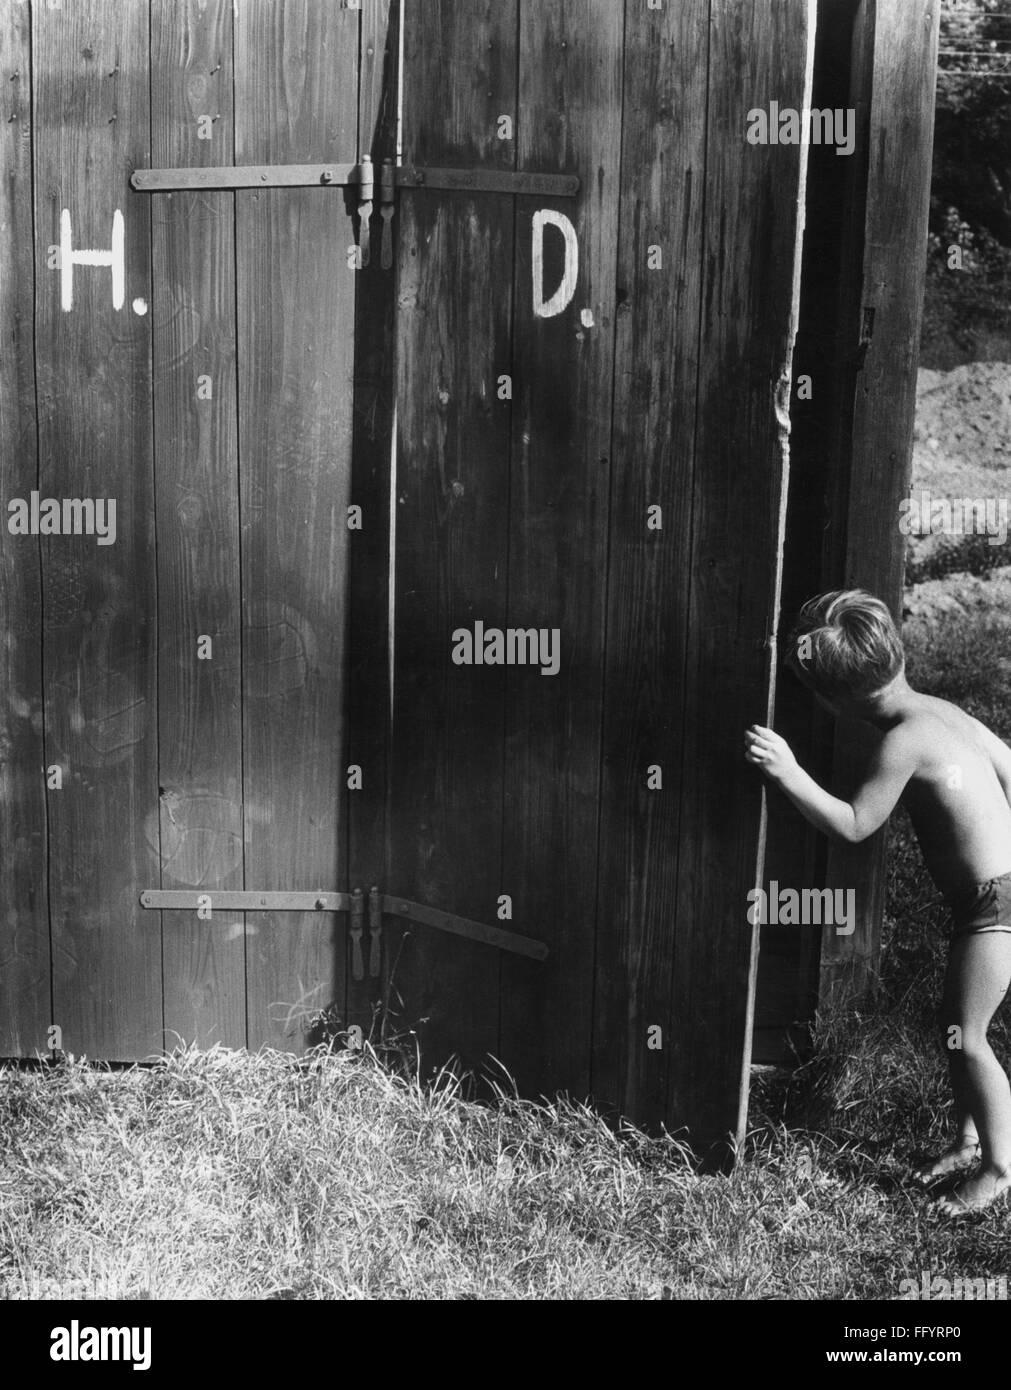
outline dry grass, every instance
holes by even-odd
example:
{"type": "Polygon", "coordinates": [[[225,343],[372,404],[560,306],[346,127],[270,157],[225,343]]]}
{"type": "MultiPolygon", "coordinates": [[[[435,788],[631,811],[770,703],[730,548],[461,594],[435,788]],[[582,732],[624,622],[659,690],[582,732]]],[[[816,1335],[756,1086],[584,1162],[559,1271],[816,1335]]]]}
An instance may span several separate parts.
{"type": "MultiPolygon", "coordinates": [[[[932,1016],[945,952],[928,882],[907,825],[900,819],[892,838],[886,940],[878,999],[866,1012],[820,1018],[812,1058],[793,1073],[762,1074],[753,1089],[752,1133],[740,1162],[730,1176],[700,1176],[682,1145],[627,1130],[616,1136],[591,1110],[571,1104],[533,1105],[502,1094],[496,1106],[468,1103],[450,1078],[428,1088],[369,1054],[319,1048],[300,1061],[281,1053],[182,1052],[153,1068],[104,1073],[74,1061],[36,1070],[0,1069],[0,1297],[9,1298],[571,1299],[896,1298],[901,1280],[929,1275],[976,1280],[1009,1276],[1006,1206],[951,1227],[939,1221],[906,1176],[915,1156],[942,1143],[950,1103],[932,1016]]],[[[966,703],[1005,734],[1006,702],[982,615],[958,622],[958,661],[938,662],[932,639],[909,652],[918,683],[966,703]]],[[[1006,1021],[994,1030],[1005,1061],[1011,1050],[1006,1021]]]]}
{"type": "Polygon", "coordinates": [[[102,1073],[79,1062],[0,1073],[0,1297],[404,1299],[890,1298],[921,1271],[978,1278],[1007,1273],[1004,1217],[994,1212],[960,1229],[943,1227],[903,1179],[910,1148],[938,1129],[943,1107],[940,1066],[924,1067],[920,1042],[886,1020],[867,1018],[825,1035],[827,1047],[799,1075],[764,1082],[760,1100],[767,1110],[732,1176],[699,1176],[673,1139],[652,1140],[630,1129],[618,1137],[587,1109],[567,1104],[539,1106],[504,1096],[493,1106],[464,1102],[450,1080],[427,1091],[366,1055],[320,1049],[300,1061],[281,1053],[183,1052],[154,1068],[102,1073]]]}
{"type": "Polygon", "coordinates": [[[465,1103],[450,1079],[428,1091],[384,1069],[372,1055],[320,1049],[300,1062],[282,1053],[180,1052],[161,1067],[102,1073],[75,1061],[38,1071],[6,1071],[0,1084],[1,1293],[6,1297],[35,1297],[91,1289],[119,1298],[147,1290],[154,1298],[659,1297],[700,1192],[677,1145],[629,1135],[620,1140],[586,1109],[564,1105],[547,1109],[503,1097],[496,1107],[465,1103]]]}

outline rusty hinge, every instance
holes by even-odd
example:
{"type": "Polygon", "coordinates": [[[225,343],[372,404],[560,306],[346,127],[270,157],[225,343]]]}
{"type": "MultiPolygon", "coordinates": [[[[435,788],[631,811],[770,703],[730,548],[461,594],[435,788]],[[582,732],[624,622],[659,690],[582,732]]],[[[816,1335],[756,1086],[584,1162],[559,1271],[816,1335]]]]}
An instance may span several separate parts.
{"type": "MultiPolygon", "coordinates": [[[[219,190],[280,187],[308,187],[374,186],[372,160],[365,155],[358,163],[185,167],[134,170],[130,180],[133,189],[143,192],[164,192],[194,190],[219,190]]],[[[425,189],[466,192],[495,192],[521,195],[526,194],[553,197],[573,197],[579,192],[580,180],[575,174],[549,174],[481,168],[430,167],[409,165],[397,166],[387,159],[383,167],[383,177],[388,180],[391,188],[425,189]]]]}
{"type": "MultiPolygon", "coordinates": [[[[376,179],[372,159],[364,154],[358,163],[226,166],[205,168],[189,167],[135,170],[129,179],[134,190],[149,193],[195,190],[231,190],[259,188],[329,187],[358,187],[359,266],[366,269],[371,262],[371,227],[376,179]]],[[[382,223],[381,268],[388,270],[393,265],[392,222],[397,188],[459,192],[521,194],[548,197],[575,197],[581,184],[577,175],[469,168],[396,166],[388,159],[384,161],[379,174],[380,212],[382,223]]]]}
{"type": "MultiPolygon", "coordinates": [[[[225,890],[144,890],[140,896],[141,907],[154,910],[191,910],[204,909],[252,912],[349,912],[353,978],[364,979],[363,938],[366,910],[363,890],[356,888],[351,893],[322,891],[308,892],[225,890]]],[[[369,950],[369,975],[375,979],[380,972],[382,917],[385,912],[539,961],[547,959],[548,949],[544,943],[522,935],[395,896],[380,893],[378,887],[372,887],[368,894],[369,950]]]]}

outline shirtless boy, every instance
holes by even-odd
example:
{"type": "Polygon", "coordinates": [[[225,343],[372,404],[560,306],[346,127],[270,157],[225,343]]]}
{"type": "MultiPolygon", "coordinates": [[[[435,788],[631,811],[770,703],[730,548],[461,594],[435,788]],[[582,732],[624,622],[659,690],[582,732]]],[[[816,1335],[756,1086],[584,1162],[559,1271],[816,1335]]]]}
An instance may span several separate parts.
{"type": "Polygon", "coordinates": [[[883,734],[861,786],[849,803],[826,792],[798,765],[787,743],[770,729],[755,725],[746,733],[746,757],[779,786],[809,822],[835,842],[858,843],[878,830],[901,798],[910,815],[929,872],[949,904],[951,941],[942,1005],[942,1023],[957,1117],[957,1134],[951,1147],[916,1173],[923,1186],[980,1165],[937,1204],[944,1215],[959,1216],[984,1209],[1011,1187],[1011,1087],[987,1040],[988,1027],[1011,986],[1011,750],[977,720],[946,701],[915,692],[906,682],[902,643],[886,605],[861,590],[821,595],[805,604],[789,641],[788,664],[832,714],[864,720],[883,734]]]}

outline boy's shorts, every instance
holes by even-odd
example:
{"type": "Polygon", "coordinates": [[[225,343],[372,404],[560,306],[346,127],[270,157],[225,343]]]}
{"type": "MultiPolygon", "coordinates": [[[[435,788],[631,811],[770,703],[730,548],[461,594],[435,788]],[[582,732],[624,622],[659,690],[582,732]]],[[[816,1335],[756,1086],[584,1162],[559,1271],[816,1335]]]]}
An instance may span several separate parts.
{"type": "Polygon", "coordinates": [[[950,932],[952,941],[964,936],[993,931],[1011,931],[1011,872],[999,877],[971,886],[952,895],[947,900],[951,915],[950,932]]]}

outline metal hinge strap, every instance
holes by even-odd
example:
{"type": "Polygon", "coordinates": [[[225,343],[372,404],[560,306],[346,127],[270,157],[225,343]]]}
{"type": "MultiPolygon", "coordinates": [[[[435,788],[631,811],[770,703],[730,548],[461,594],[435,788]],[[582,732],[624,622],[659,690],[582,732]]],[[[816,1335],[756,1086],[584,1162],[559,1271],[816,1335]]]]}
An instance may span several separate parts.
{"type": "Polygon", "coordinates": [[[380,973],[381,951],[382,913],[382,900],[377,887],[373,886],[370,890],[369,897],[370,955],[369,973],[371,978],[377,978],[380,973]]]}
{"type": "Polygon", "coordinates": [[[403,188],[430,189],[449,191],[495,192],[508,194],[571,197],[579,193],[580,181],[577,175],[523,172],[488,168],[468,169],[441,167],[400,166],[394,169],[395,186],[403,188]]]}
{"type": "MultiPolygon", "coordinates": [[[[135,170],[129,182],[136,191],[151,193],[194,190],[218,190],[284,187],[330,187],[355,186],[368,192],[370,204],[375,181],[371,160],[364,156],[360,163],[225,166],[221,167],[184,167],[135,170]]],[[[386,188],[427,189],[442,191],[482,192],[553,197],[572,197],[578,193],[581,184],[577,175],[537,173],[510,170],[415,166],[392,166],[388,161],[382,175],[386,188]]]]}
{"type": "Polygon", "coordinates": [[[344,892],[269,892],[203,889],[199,890],[144,890],[140,896],[141,905],[146,908],[165,910],[194,910],[208,903],[215,910],[246,911],[306,911],[337,912],[350,911],[352,907],[352,895],[344,892]]]}
{"type": "Polygon", "coordinates": [[[424,924],[449,933],[458,935],[538,960],[546,959],[548,952],[545,944],[515,933],[400,898],[382,895],[383,911],[424,924]]]}
{"type": "Polygon", "coordinates": [[[358,182],[358,163],[328,164],[226,166],[222,167],[181,167],[157,169],[136,169],[129,180],[134,190],[142,192],[157,192],[243,189],[267,187],[342,186],[358,182]]]}
{"type": "Polygon", "coordinates": [[[382,224],[381,267],[388,271],[393,265],[392,223],[395,207],[395,171],[391,161],[385,160],[380,173],[380,213],[382,224]]]}
{"type": "Polygon", "coordinates": [[[351,920],[349,934],[352,946],[352,976],[358,982],[364,978],[364,970],[361,945],[363,933],[364,911],[364,897],[361,889],[357,888],[352,892],[351,920]]]}
{"type": "MultiPolygon", "coordinates": [[[[195,910],[205,906],[217,910],[281,912],[351,912],[352,973],[357,981],[365,977],[362,947],[365,910],[364,894],[357,887],[352,893],[332,892],[293,892],[190,890],[144,890],[139,897],[143,908],[155,910],[195,910]]],[[[379,974],[383,912],[537,960],[547,959],[548,949],[544,943],[522,935],[395,896],[384,894],[374,887],[369,891],[368,912],[370,941],[369,974],[374,978],[379,974]]]]}
{"type": "Polygon", "coordinates": [[[370,237],[370,227],[373,208],[374,188],[374,172],[371,157],[363,156],[360,166],[359,187],[359,213],[360,229],[359,242],[362,268],[368,268],[371,260],[370,237]]]}

